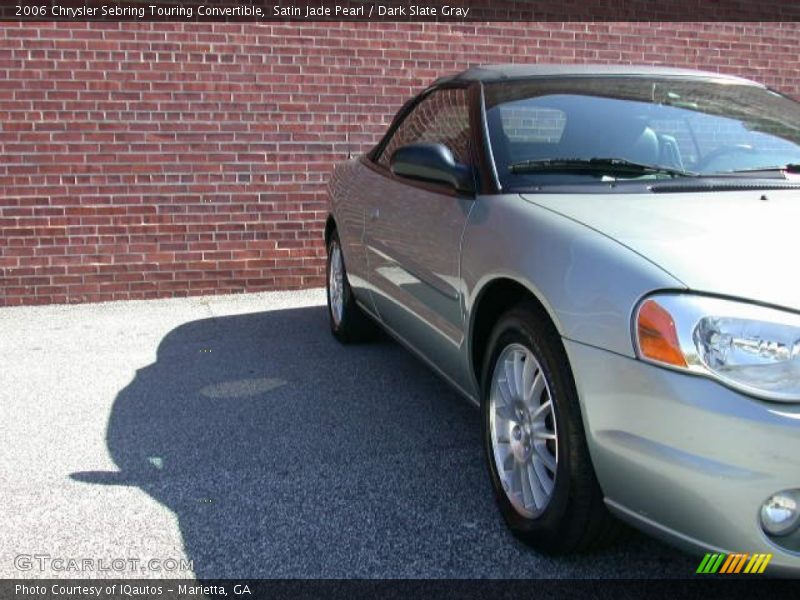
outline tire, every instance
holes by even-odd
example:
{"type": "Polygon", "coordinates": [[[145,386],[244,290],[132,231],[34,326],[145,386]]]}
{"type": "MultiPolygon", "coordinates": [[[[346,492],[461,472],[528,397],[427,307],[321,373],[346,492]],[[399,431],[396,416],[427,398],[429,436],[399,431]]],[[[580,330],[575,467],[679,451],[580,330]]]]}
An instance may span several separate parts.
{"type": "Polygon", "coordinates": [[[348,280],[341,244],[336,229],[330,237],[327,249],[326,276],[326,291],[330,329],[334,337],[343,344],[357,343],[374,339],[377,333],[377,328],[373,321],[363,312],[357,304],[348,280]]]}
{"type": "Polygon", "coordinates": [[[484,450],[496,499],[507,525],[519,539],[538,550],[550,554],[563,554],[595,550],[618,538],[624,527],[606,509],[588,451],[577,393],[567,357],[559,336],[549,321],[540,318],[535,306],[525,303],[510,310],[500,318],[491,335],[482,372],[482,411],[484,450]],[[524,487],[526,475],[529,486],[524,487]]]}

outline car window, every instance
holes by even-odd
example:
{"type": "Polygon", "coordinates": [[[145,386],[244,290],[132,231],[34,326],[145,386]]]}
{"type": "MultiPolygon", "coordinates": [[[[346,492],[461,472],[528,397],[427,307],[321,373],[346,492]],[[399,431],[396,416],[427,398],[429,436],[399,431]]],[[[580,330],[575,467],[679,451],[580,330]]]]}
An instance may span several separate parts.
{"type": "Polygon", "coordinates": [[[486,90],[487,118],[493,157],[503,187],[601,182],[609,177],[634,179],[672,177],[677,173],[713,176],[732,172],[773,167],[800,162],[800,104],[760,86],[707,79],[653,78],[637,77],[593,77],[521,80],[488,84],[486,90]],[[640,170],[621,165],[621,161],[658,168],[640,170]]]}
{"type": "Polygon", "coordinates": [[[388,168],[391,157],[397,149],[408,144],[426,142],[444,144],[449,148],[458,162],[473,164],[469,120],[469,114],[466,89],[444,89],[432,93],[422,100],[404,119],[385,146],[378,159],[379,164],[388,168]]]}
{"type": "Polygon", "coordinates": [[[689,119],[683,118],[670,118],[663,117],[650,119],[648,124],[662,140],[669,139],[673,141],[683,162],[692,164],[698,160],[701,150],[698,146],[698,139],[696,133],[696,129],[690,127],[689,119]]]}
{"type": "Polygon", "coordinates": [[[557,154],[559,145],[562,139],[566,122],[566,115],[564,111],[558,109],[539,106],[533,103],[522,101],[499,106],[499,132],[497,136],[504,147],[504,153],[516,156],[525,156],[531,159],[536,158],[547,158],[557,154]]]}
{"type": "Polygon", "coordinates": [[[517,143],[530,144],[534,143],[557,144],[561,139],[566,121],[566,115],[562,110],[521,105],[517,106],[512,105],[499,107],[504,135],[512,142],[517,143]]]}

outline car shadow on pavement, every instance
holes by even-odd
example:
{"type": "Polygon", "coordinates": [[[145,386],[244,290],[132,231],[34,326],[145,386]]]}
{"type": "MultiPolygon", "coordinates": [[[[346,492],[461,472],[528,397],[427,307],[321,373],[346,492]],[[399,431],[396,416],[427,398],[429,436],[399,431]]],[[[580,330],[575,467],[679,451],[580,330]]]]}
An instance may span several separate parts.
{"type": "Polygon", "coordinates": [[[545,558],[522,546],[507,533],[492,500],[480,445],[479,413],[404,349],[387,339],[363,346],[340,346],[328,333],[325,306],[202,319],[175,328],[159,343],[157,362],[139,370],[134,380],[117,394],[107,428],[107,446],[119,472],[76,472],[72,478],[86,483],[137,486],[176,514],[187,554],[199,579],[237,578],[470,577],[605,576],[614,574],[635,575],[635,570],[656,568],[660,575],[686,575],[683,558],[672,550],[639,537],[618,548],[586,560],[545,558]]]}

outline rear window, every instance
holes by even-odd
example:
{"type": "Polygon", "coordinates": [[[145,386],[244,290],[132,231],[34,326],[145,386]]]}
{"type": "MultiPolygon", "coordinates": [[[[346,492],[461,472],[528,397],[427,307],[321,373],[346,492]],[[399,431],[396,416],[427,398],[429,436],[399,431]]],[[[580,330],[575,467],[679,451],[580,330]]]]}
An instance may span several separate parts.
{"type": "Polygon", "coordinates": [[[518,105],[513,104],[500,106],[501,120],[504,134],[510,142],[524,144],[558,144],[561,139],[566,121],[566,115],[562,110],[547,108],[540,108],[522,103],[518,105]]]}

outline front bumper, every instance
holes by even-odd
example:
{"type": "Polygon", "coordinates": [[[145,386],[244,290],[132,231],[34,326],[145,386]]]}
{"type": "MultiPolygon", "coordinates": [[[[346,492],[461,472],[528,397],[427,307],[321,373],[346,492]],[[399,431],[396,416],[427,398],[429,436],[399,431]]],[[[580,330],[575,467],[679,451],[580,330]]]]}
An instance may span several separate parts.
{"type": "Polygon", "coordinates": [[[772,493],[800,487],[800,405],[756,401],[709,379],[665,369],[564,339],[578,389],[589,447],[600,485],[610,509],[633,524],[690,551],[773,553],[767,572],[800,575],[800,530],[782,538],[770,538],[763,532],[758,518],[761,505],[772,493]]]}

